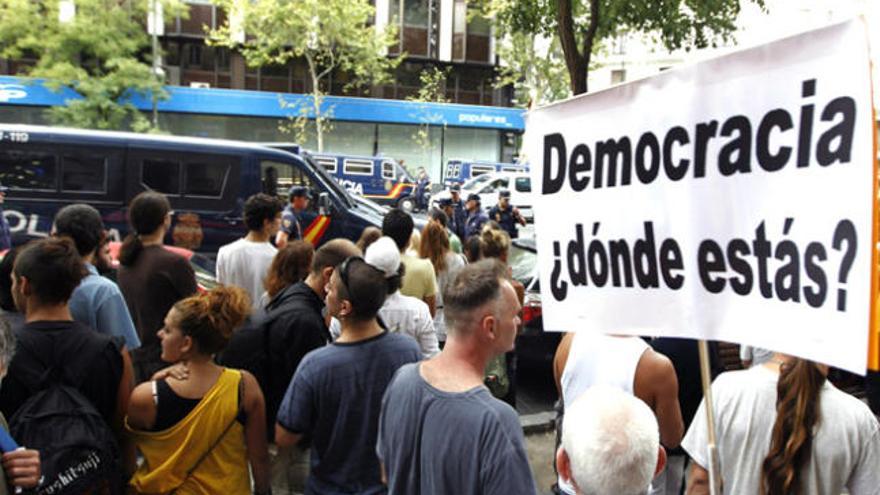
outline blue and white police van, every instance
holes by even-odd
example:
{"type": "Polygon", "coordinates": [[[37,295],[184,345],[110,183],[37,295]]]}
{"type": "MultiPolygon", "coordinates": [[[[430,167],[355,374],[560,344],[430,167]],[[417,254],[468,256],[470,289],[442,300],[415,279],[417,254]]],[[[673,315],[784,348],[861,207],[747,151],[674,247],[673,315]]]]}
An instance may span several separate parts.
{"type": "Polygon", "coordinates": [[[489,173],[502,172],[529,172],[529,167],[527,163],[508,163],[470,160],[462,159],[449,159],[447,163],[445,171],[443,183],[445,187],[449,187],[455,184],[461,184],[475,177],[489,173]]]}
{"type": "Polygon", "coordinates": [[[406,169],[395,160],[387,157],[346,155],[308,152],[313,161],[332,176],[352,194],[364,197],[384,206],[398,207],[406,211],[413,211],[416,205],[415,193],[416,189],[416,181],[406,169]]]}
{"type": "Polygon", "coordinates": [[[376,211],[352,199],[344,187],[308,158],[280,149],[237,141],[5,124],[0,124],[0,183],[9,188],[2,209],[11,229],[14,245],[34,238],[48,236],[56,210],[71,203],[88,203],[99,210],[110,233],[121,238],[127,232],[126,211],[131,198],[146,189],[165,193],[176,213],[166,243],[213,256],[219,247],[246,235],[242,205],[249,196],[261,192],[285,198],[290,186],[300,185],[310,188],[314,198],[303,218],[304,237],[317,246],[332,238],[343,237],[356,240],[367,225],[380,226],[382,218],[376,211]]]}

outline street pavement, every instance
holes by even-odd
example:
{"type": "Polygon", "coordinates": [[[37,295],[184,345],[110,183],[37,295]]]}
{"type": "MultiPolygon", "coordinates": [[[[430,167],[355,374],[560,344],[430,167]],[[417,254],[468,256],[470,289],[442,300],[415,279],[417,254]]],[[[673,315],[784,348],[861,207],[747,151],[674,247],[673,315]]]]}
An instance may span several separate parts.
{"type": "Polygon", "coordinates": [[[538,493],[542,495],[551,493],[550,488],[556,480],[556,476],[553,465],[553,460],[555,456],[555,431],[545,431],[545,432],[526,434],[526,447],[530,465],[538,488],[538,493]]]}
{"type": "Polygon", "coordinates": [[[530,465],[541,495],[549,494],[551,485],[555,482],[556,476],[553,466],[553,460],[555,456],[555,431],[553,423],[555,416],[553,405],[557,397],[556,389],[553,381],[551,363],[520,365],[517,372],[517,408],[526,438],[526,447],[530,465]]]}

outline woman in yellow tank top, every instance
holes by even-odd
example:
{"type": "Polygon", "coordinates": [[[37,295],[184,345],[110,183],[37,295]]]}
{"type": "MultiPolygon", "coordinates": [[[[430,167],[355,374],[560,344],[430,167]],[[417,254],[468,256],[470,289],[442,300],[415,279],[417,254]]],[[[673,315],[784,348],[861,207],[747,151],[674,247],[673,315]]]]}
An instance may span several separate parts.
{"type": "Polygon", "coordinates": [[[132,393],[125,425],[145,459],[130,482],[133,492],[144,494],[164,494],[168,493],[200,495],[228,494],[232,495],[252,493],[248,464],[253,472],[255,493],[269,493],[269,467],[265,428],[265,407],[263,395],[255,378],[247,372],[224,368],[215,364],[213,356],[225,347],[234,329],[242,323],[251,307],[247,295],[240,288],[220,287],[206,294],[194,296],[180,301],[170,310],[158,335],[161,341],[163,361],[184,364],[188,375],[182,380],[159,373],[153,381],[140,384],[132,393]]]}

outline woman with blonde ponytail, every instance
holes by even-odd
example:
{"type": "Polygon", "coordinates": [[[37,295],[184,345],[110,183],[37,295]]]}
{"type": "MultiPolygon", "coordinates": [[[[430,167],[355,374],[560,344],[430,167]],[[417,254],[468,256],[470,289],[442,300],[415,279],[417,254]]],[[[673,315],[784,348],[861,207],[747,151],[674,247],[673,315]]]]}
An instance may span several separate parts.
{"type": "MultiPolygon", "coordinates": [[[[880,495],[880,425],[864,403],[834,387],[826,378],[828,367],[777,353],[769,362],[746,370],[723,373],[713,383],[712,390],[719,461],[724,494],[794,495],[837,495],[846,490],[851,495],[880,495]]],[[[694,460],[688,487],[688,494],[708,493],[706,413],[702,403],[681,445],[694,460]]]]}
{"type": "Polygon", "coordinates": [[[221,286],[207,293],[183,299],[174,305],[165,318],[164,327],[158,331],[164,361],[183,364],[187,372],[180,380],[168,373],[160,373],[151,381],[139,385],[132,393],[126,425],[145,461],[129,483],[134,493],[240,494],[252,493],[248,465],[253,475],[254,493],[269,493],[269,469],[266,433],[264,397],[256,380],[250,373],[221,367],[214,362],[214,356],[226,346],[234,330],[243,323],[251,308],[247,294],[241,288],[221,286]]]}

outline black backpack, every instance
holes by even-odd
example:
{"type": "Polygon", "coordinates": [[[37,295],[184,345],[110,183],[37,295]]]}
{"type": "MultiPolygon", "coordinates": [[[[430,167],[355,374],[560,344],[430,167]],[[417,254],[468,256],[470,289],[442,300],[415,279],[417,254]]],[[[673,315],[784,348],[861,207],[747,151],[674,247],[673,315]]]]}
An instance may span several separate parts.
{"type": "Polygon", "coordinates": [[[73,378],[54,367],[46,369],[32,395],[20,406],[10,421],[10,434],[22,445],[40,452],[42,479],[35,493],[49,495],[96,493],[123,494],[124,488],[119,448],[111,429],[92,403],[77,389],[78,381],[86,377],[73,378]]]}

